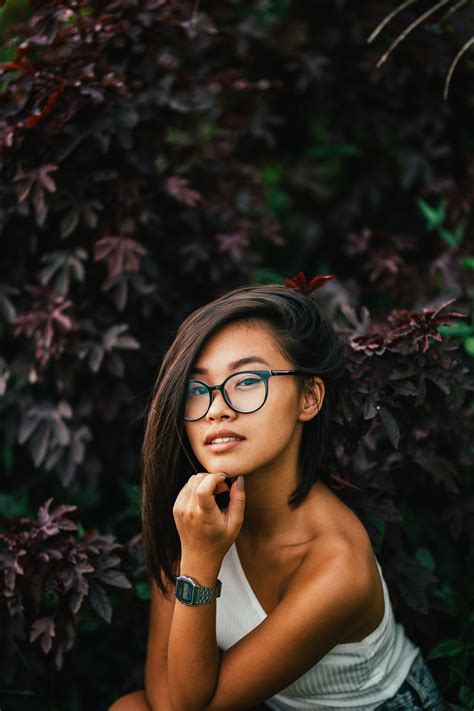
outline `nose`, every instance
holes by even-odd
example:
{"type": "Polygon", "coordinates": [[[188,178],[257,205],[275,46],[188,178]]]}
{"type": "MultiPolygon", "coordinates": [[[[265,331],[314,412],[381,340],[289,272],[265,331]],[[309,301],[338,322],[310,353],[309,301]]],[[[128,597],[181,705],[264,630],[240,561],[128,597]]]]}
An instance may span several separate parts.
{"type": "Polygon", "coordinates": [[[222,392],[218,390],[214,390],[211,395],[211,404],[208,411],[206,415],[206,420],[212,420],[224,415],[231,416],[235,414],[225,400],[222,392]]]}

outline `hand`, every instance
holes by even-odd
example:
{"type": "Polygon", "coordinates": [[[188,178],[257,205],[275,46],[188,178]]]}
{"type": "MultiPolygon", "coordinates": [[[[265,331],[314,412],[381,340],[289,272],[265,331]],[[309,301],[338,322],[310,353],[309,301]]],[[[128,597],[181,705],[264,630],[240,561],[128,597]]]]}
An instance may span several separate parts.
{"type": "MultiPolygon", "coordinates": [[[[225,480],[226,474],[222,472],[214,473],[200,473],[191,476],[186,484],[178,494],[173,509],[173,514],[181,541],[182,555],[195,557],[212,563],[216,562],[220,564],[226,553],[237,537],[243,522],[245,503],[245,491],[237,489],[238,479],[237,477],[230,488],[230,502],[226,512],[220,510],[215,500],[215,495],[228,490],[225,480]]],[[[244,477],[239,477],[242,482],[244,477]]]]}

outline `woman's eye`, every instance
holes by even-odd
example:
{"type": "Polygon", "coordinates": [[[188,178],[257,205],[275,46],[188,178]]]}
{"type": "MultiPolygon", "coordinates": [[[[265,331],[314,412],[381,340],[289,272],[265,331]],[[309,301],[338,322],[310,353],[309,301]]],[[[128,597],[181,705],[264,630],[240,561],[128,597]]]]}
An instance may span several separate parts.
{"type": "Polygon", "coordinates": [[[187,392],[188,396],[204,395],[207,391],[202,385],[190,383],[188,385],[188,390],[187,392]]]}
{"type": "Polygon", "coordinates": [[[251,386],[258,383],[261,380],[258,378],[245,378],[240,381],[239,380],[238,386],[251,386]]]}

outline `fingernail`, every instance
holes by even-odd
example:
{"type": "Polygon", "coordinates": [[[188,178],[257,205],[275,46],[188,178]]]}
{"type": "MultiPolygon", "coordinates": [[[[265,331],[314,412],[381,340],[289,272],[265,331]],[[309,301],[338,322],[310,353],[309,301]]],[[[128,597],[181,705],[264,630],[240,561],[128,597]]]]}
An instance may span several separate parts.
{"type": "Polygon", "coordinates": [[[241,491],[243,491],[245,488],[244,484],[244,480],[243,476],[238,476],[237,483],[237,488],[241,491]]]}

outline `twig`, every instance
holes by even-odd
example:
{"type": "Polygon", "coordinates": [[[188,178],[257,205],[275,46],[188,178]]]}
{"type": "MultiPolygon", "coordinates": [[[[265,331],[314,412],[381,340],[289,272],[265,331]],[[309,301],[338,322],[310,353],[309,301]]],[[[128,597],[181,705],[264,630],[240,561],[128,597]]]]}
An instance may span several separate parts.
{"type": "Polygon", "coordinates": [[[471,37],[463,46],[459,51],[452,63],[448,72],[445,84],[443,95],[444,100],[446,100],[448,95],[452,75],[457,64],[462,56],[473,43],[474,45],[474,37],[471,37]]]}
{"type": "MultiPolygon", "coordinates": [[[[381,23],[376,27],[368,38],[366,43],[371,43],[386,25],[398,14],[404,9],[418,0],[406,0],[402,5],[397,8],[383,19],[381,23]]],[[[469,0],[462,0],[463,2],[467,2],[469,0]]]]}
{"type": "Polygon", "coordinates": [[[454,13],[461,7],[465,4],[466,4],[471,1],[469,0],[459,0],[459,2],[457,3],[445,13],[441,19],[440,17],[439,24],[441,24],[446,21],[446,19],[454,13]]]}
{"type": "Polygon", "coordinates": [[[386,52],[382,56],[377,63],[376,67],[379,68],[384,63],[395,47],[403,41],[407,36],[411,32],[427,18],[434,13],[441,7],[452,1],[450,0],[441,0],[439,2],[424,13],[406,28],[395,40],[386,52]]]}

